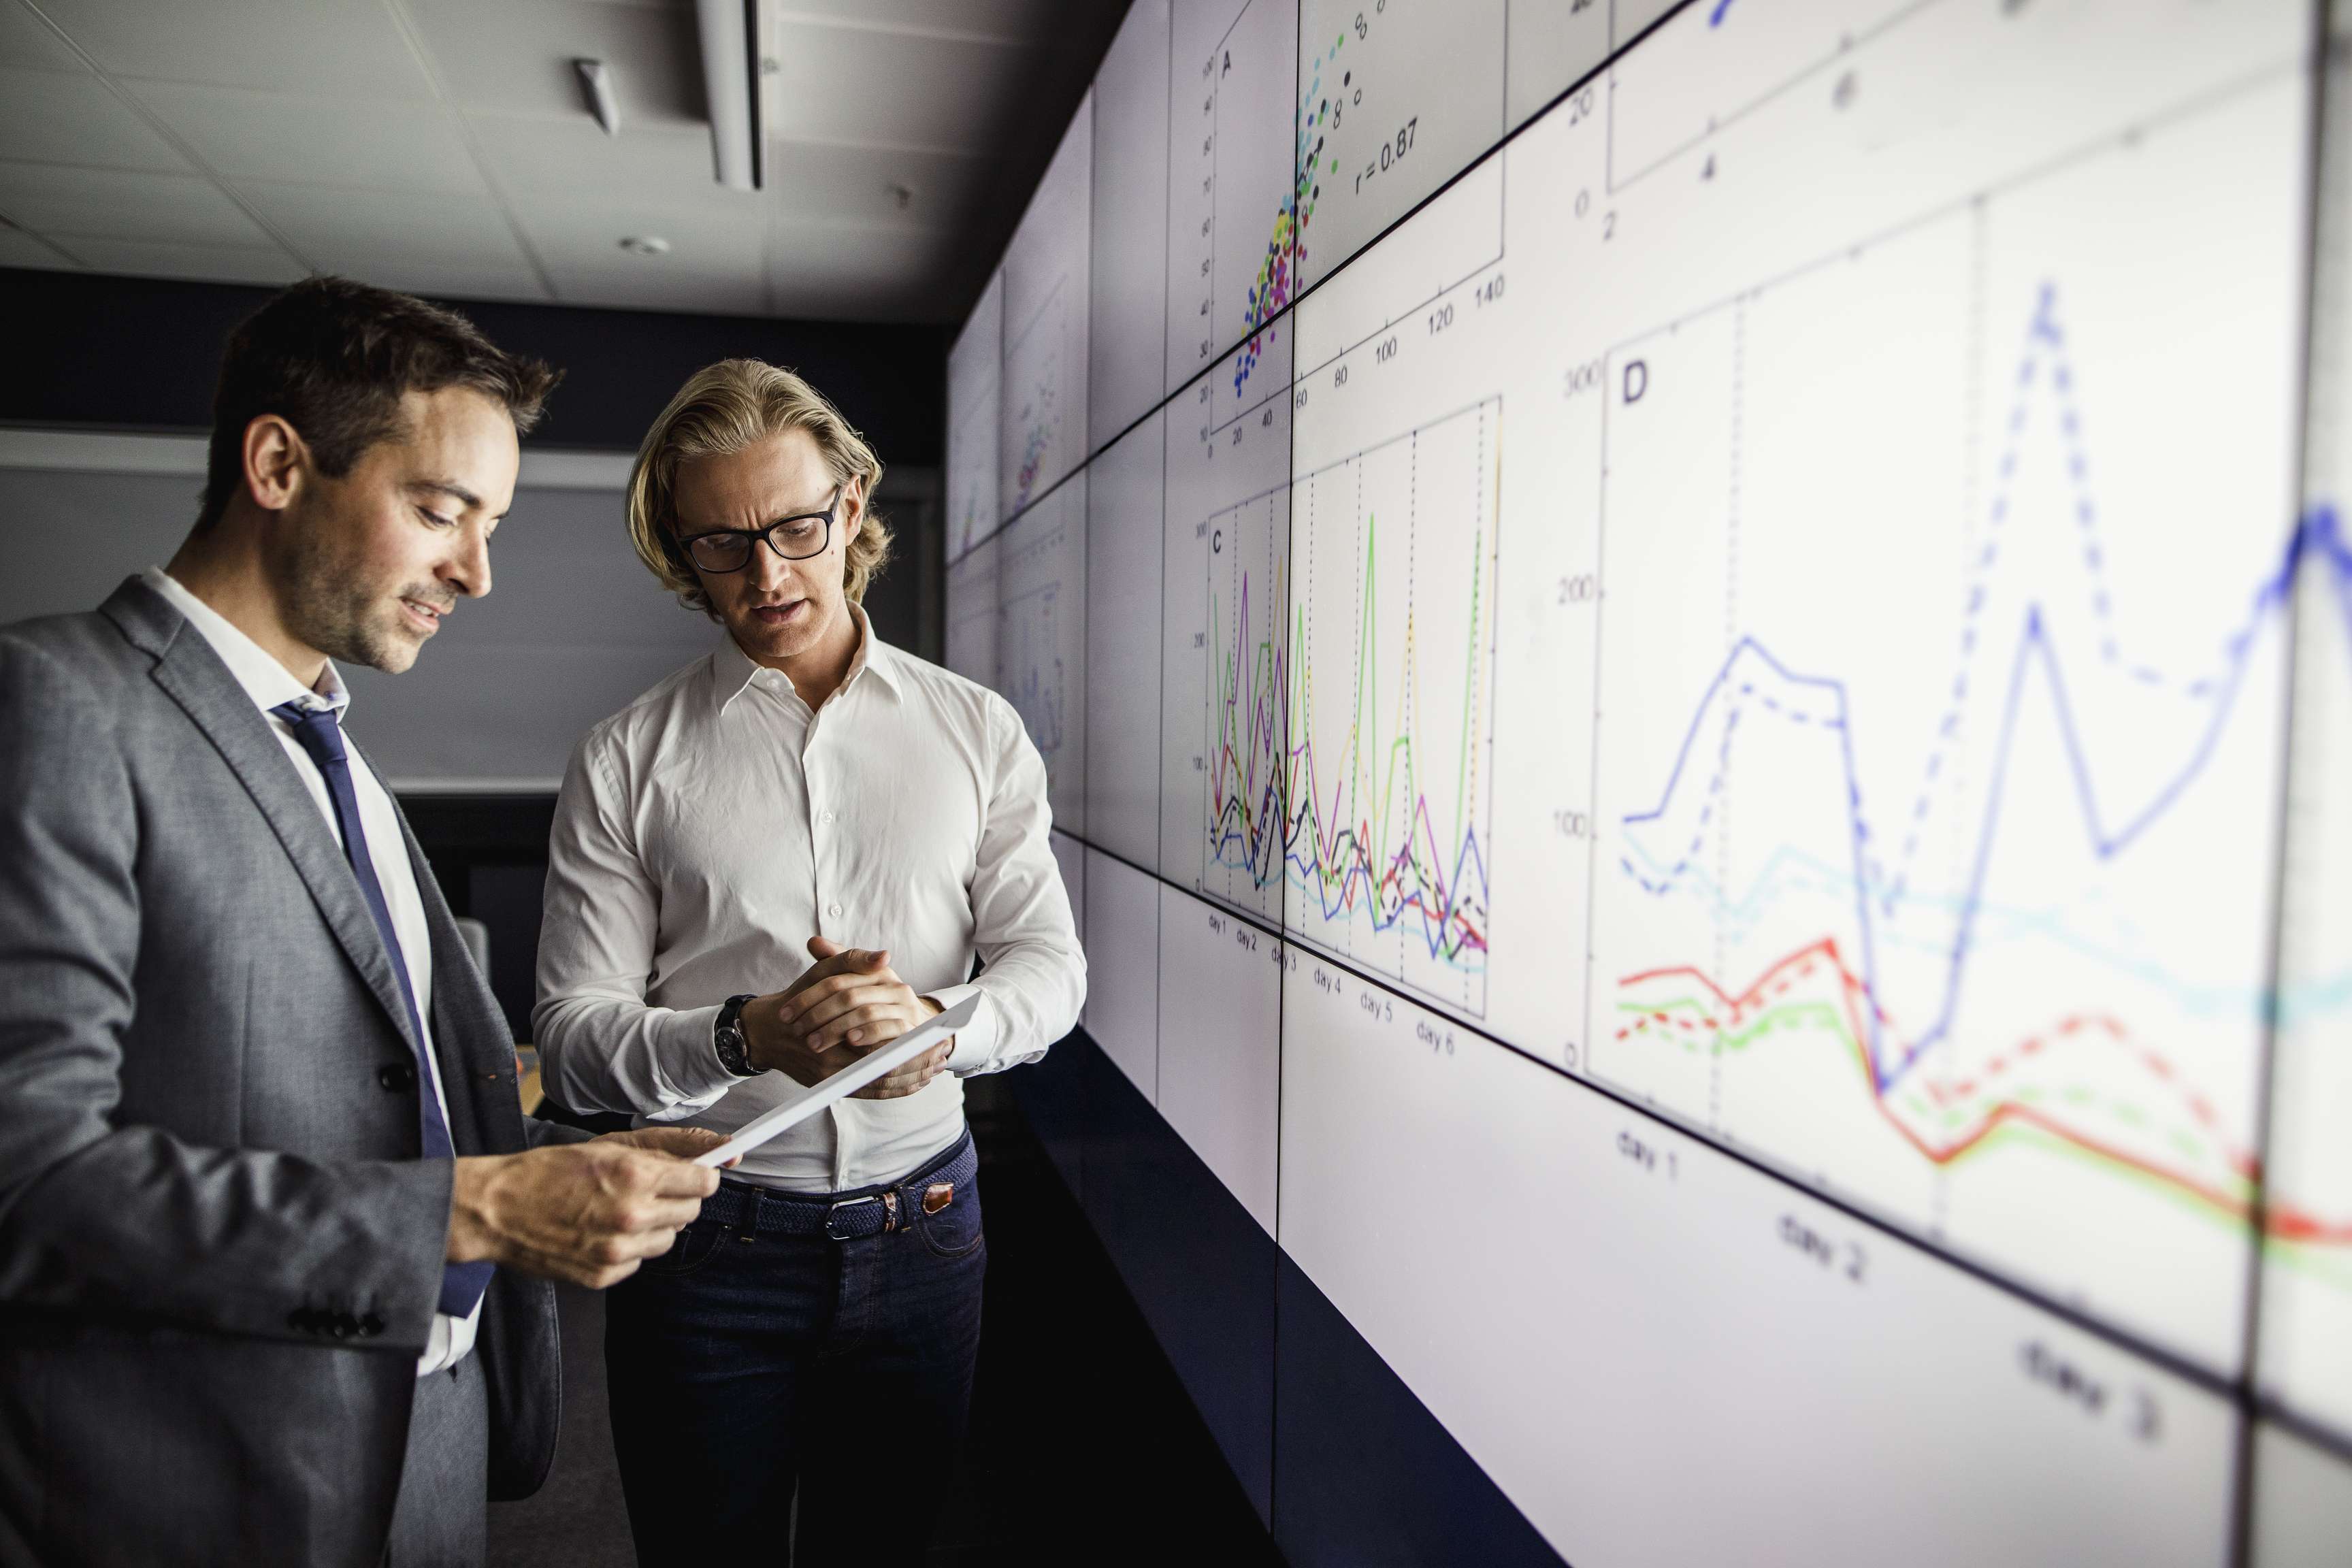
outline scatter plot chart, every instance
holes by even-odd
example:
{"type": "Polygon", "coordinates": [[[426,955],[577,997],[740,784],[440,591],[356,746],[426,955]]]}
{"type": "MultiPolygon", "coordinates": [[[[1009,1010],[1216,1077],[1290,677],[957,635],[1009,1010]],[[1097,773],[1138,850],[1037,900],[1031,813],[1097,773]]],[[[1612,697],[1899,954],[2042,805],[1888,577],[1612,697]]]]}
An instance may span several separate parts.
{"type": "Polygon", "coordinates": [[[1329,273],[1473,161],[1502,134],[1505,110],[1505,0],[1391,0],[1381,8],[1321,0],[1303,7],[1297,104],[1299,277],[1308,286],[1329,273]]]}
{"type": "Polygon", "coordinates": [[[1168,361],[1171,390],[1220,360],[1219,419],[1265,398],[1270,383],[1258,371],[1267,351],[1289,328],[1278,320],[1295,294],[1299,205],[1292,97],[1297,14],[1295,0],[1250,0],[1241,6],[1182,6],[1173,17],[1176,80],[1171,90],[1171,222],[1168,361]]]}

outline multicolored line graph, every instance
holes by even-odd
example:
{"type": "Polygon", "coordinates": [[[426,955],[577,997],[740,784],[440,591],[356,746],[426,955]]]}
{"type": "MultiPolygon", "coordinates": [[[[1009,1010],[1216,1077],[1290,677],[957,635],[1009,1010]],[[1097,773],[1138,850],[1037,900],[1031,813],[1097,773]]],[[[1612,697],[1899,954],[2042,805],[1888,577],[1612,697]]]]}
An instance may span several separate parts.
{"type": "Polygon", "coordinates": [[[1297,580],[1278,561],[1260,575],[1232,570],[1209,593],[1209,710],[1203,890],[1231,878],[1247,893],[1286,889],[1286,925],[1411,985],[1483,1016],[1489,931],[1486,813],[1491,736],[1493,490],[1482,466],[1493,460],[1497,407],[1490,403],[1300,479],[1292,498],[1308,510],[1294,549],[1321,581],[1297,580]],[[1443,548],[1452,571],[1415,574],[1401,554],[1443,548]],[[1316,542],[1318,533],[1347,542],[1346,552],[1316,542]],[[1423,602],[1441,579],[1444,602],[1423,602]]]}
{"type": "MultiPolygon", "coordinates": [[[[1378,595],[1380,585],[1379,519],[1370,513],[1364,519],[1360,607],[1356,627],[1357,666],[1341,679],[1353,693],[1344,742],[1332,759],[1327,793],[1317,745],[1297,737],[1288,759],[1294,793],[1284,847],[1294,887],[1307,893],[1308,912],[1328,922],[1364,918],[1374,934],[1407,931],[1428,956],[1467,969],[1483,969],[1486,945],[1486,860],[1475,822],[1456,812],[1441,833],[1431,804],[1421,727],[1412,701],[1420,679],[1420,637],[1410,616],[1404,625],[1397,682],[1384,700],[1378,595]]],[[[1484,649],[1475,643],[1484,606],[1484,536],[1469,541],[1475,561],[1461,723],[1450,735],[1432,725],[1433,760],[1449,775],[1456,802],[1473,798],[1480,718],[1475,709],[1484,649]]],[[[1302,708],[1314,706],[1312,666],[1301,668],[1302,708]]]]}
{"type": "Polygon", "coordinates": [[[1291,637],[1284,634],[1287,586],[1278,567],[1268,584],[1253,584],[1246,571],[1240,574],[1237,597],[1228,605],[1213,590],[1210,602],[1211,713],[1213,726],[1207,760],[1208,862],[1244,874],[1252,891],[1278,887],[1286,858],[1285,835],[1289,819],[1287,765],[1291,742],[1291,637]],[[1253,631],[1261,616],[1269,623],[1265,633],[1253,631]]]}
{"type": "MultiPolygon", "coordinates": [[[[2130,654],[2121,626],[2162,625],[2119,611],[2057,289],[2044,285],[2028,326],[1972,569],[1962,584],[1958,656],[1944,683],[1916,789],[1891,821],[1866,807],[1857,710],[1849,680],[1792,664],[1756,635],[1738,635],[1703,692],[1653,803],[1620,814],[1611,900],[1707,900],[1716,910],[1717,962],[1640,963],[1610,974],[1614,1015],[1601,1028],[1622,1068],[1651,1075],[1622,1053],[1659,1050],[1711,1063],[1708,1118],[1726,1070],[1771,1074],[1768,1058],[1787,1039],[1825,1040],[1848,1065],[1874,1116],[1938,1172],[2025,1142],[2089,1164],[2229,1226],[2307,1249],[2352,1247],[2352,1196],[2268,1194],[2245,1093],[2253,1074],[2207,1043],[2187,1056],[2157,1038],[2184,1016],[2241,1015],[2243,1050],[2256,1050],[2266,993],[2251,976],[2241,999],[2182,1004],[2168,1018],[2148,997],[2177,983],[2158,956],[2137,973],[2084,963],[2086,948],[2053,952],[2035,973],[2083,999],[2005,1038],[1988,1038],[1979,1021],[1963,1041],[1961,1016],[1987,1012],[1979,973],[1985,927],[2000,921],[2013,940],[2030,921],[1995,905],[1988,886],[2005,834],[2024,813],[2072,824],[2092,868],[2121,864],[2161,832],[2230,752],[2231,721],[2275,694],[2290,602],[2302,574],[2322,573],[2352,648],[2352,550],[2335,509],[2316,506],[2296,521],[2224,632],[2213,663],[2184,673],[2130,654]],[[2022,447],[2047,429],[2066,489],[2042,513],[2065,519],[2082,582],[2053,601],[2011,571],[2022,447]],[[1845,898],[1852,924],[1805,940],[1738,979],[1726,975],[1724,953],[1768,926],[1759,910],[1802,894],[1845,898]],[[1741,892],[1726,884],[1713,852],[1731,812],[1735,752],[1763,737],[1779,773],[1738,808],[1749,838],[1780,843],[1741,892]],[[2106,731],[2086,723],[2116,689],[2171,702],[2172,731],[2136,729],[2127,764],[2106,731]],[[1957,887],[1922,886],[1923,823],[1965,824],[1957,887]],[[1947,933],[1929,953],[1909,941],[1895,982],[1888,931],[1898,917],[1925,910],[1947,933]],[[1797,847],[1836,820],[1843,863],[1797,847]],[[1807,808],[1771,792],[1793,778],[1825,797],[1807,808]],[[1972,780],[1973,806],[1962,807],[1955,775],[1972,780]],[[1782,811],[1799,811],[1810,828],[1779,822],[1782,811]],[[2106,1005],[2107,989],[2139,1004],[2106,1005]],[[2006,623],[1989,605],[2019,606],[2006,623]]],[[[1829,1155],[1786,1142],[1805,1120],[1826,1140],[1842,1110],[1779,1110],[1774,1154],[1811,1171],[1829,1155]]],[[[2047,935],[2066,917],[2053,905],[2031,913],[2047,935]]],[[[1993,1010],[2011,1020],[2021,1011],[2005,996],[1993,1010]]],[[[2268,848],[2258,831],[2245,841],[2250,856],[2268,848]]]]}

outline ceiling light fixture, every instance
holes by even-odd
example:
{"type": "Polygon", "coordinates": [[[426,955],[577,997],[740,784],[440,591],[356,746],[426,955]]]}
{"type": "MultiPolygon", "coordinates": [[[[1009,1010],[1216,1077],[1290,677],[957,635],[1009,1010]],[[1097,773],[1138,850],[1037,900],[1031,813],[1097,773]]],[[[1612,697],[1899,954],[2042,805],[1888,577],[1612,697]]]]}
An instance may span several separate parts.
{"type": "Polygon", "coordinates": [[[588,108],[608,136],[618,136],[619,114],[610,70],[603,61],[585,58],[573,59],[573,64],[586,96],[588,108]]]}
{"type": "Polygon", "coordinates": [[[665,255],[671,249],[670,242],[659,236],[625,236],[617,242],[621,248],[633,254],[650,257],[665,255]]]}
{"type": "Polygon", "coordinates": [[[696,0],[706,95],[712,131],[716,178],[723,186],[740,191],[756,191],[765,186],[764,132],[760,87],[759,0],[696,0]]]}

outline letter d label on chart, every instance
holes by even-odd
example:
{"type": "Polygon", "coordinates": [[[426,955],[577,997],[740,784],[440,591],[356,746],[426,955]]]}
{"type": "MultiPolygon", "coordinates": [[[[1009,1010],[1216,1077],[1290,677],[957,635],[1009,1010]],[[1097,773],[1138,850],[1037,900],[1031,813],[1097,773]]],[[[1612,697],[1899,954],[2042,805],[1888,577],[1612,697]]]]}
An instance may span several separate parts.
{"type": "Polygon", "coordinates": [[[1649,377],[1645,360],[1635,359],[1628,362],[1624,368],[1622,383],[1622,402],[1628,405],[1640,400],[1645,393],[1649,377]]]}

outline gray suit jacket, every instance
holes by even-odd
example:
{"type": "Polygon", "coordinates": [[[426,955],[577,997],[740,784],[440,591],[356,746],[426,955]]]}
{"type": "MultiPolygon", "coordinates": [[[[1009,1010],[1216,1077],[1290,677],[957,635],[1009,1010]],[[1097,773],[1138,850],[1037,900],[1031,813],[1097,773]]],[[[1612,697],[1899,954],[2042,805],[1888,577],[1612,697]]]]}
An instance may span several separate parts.
{"type": "MultiPolygon", "coordinates": [[[[336,838],[266,721],[201,635],[159,595],[133,578],[96,612],[0,627],[0,1563],[376,1564],[396,1495],[418,1356],[427,1342],[440,1279],[453,1174],[447,1163],[422,1161],[408,1029],[385,951],[336,838]]],[[[458,1152],[511,1152],[526,1146],[509,1035],[404,822],[432,934],[435,1041],[458,1152]]],[[[492,1393],[491,1495],[526,1495],[551,1460],[560,1394],[554,1297],[548,1285],[499,1270],[485,1301],[477,1346],[492,1393]]]]}

